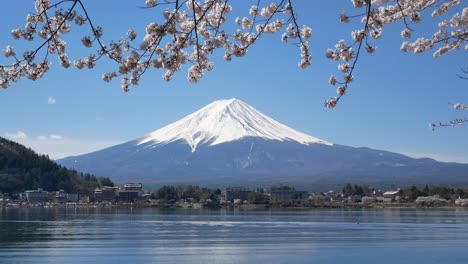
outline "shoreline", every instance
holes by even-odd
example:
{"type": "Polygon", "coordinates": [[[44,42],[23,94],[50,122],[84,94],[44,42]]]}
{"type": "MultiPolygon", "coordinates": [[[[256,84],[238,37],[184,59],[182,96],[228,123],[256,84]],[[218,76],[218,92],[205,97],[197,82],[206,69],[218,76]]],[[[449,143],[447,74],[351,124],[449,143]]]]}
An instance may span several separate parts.
{"type": "Polygon", "coordinates": [[[200,210],[282,210],[400,210],[404,209],[417,210],[468,210],[468,206],[462,206],[454,204],[451,204],[439,206],[419,206],[414,203],[386,203],[364,204],[357,203],[349,204],[327,204],[304,206],[284,206],[280,204],[261,204],[219,205],[205,205],[199,204],[188,206],[179,206],[175,204],[169,204],[159,205],[147,203],[123,203],[113,204],[109,203],[89,204],[65,204],[57,203],[35,204],[6,204],[0,205],[0,209],[32,209],[41,208],[48,209],[65,208],[70,209],[74,208],[91,209],[143,209],[147,208],[160,209],[174,209],[191,210],[195,211],[200,210]]]}

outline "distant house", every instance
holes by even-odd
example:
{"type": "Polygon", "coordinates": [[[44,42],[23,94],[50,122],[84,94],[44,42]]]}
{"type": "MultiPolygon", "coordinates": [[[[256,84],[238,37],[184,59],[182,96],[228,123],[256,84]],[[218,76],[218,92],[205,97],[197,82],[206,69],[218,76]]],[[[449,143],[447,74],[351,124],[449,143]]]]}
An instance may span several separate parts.
{"type": "Polygon", "coordinates": [[[79,202],[80,200],[80,195],[76,193],[67,193],[66,196],[67,202],[79,202]]]}
{"type": "Polygon", "coordinates": [[[362,202],[362,197],[358,195],[354,195],[347,197],[347,201],[350,203],[358,203],[362,202]]]}
{"type": "Polygon", "coordinates": [[[36,190],[29,190],[25,191],[25,195],[26,199],[29,203],[37,203],[46,202],[48,199],[48,192],[46,191],[44,191],[40,188],[36,190]]]}
{"type": "Polygon", "coordinates": [[[399,201],[400,199],[401,192],[399,188],[398,190],[394,191],[388,191],[383,193],[383,201],[386,202],[390,202],[399,201]]]}
{"type": "Polygon", "coordinates": [[[373,196],[376,197],[382,197],[384,192],[382,190],[378,189],[377,190],[373,190],[372,193],[373,196]]]}
{"type": "Polygon", "coordinates": [[[119,195],[119,201],[128,202],[132,202],[138,200],[140,196],[139,195],[139,191],[125,190],[120,190],[119,195]]]}
{"type": "Polygon", "coordinates": [[[79,195],[79,202],[82,203],[90,203],[91,199],[90,200],[90,196],[86,195],[79,195]]]}
{"type": "Polygon", "coordinates": [[[136,191],[142,191],[143,189],[143,184],[141,183],[128,183],[124,184],[124,190],[131,191],[131,190],[136,191]]]}
{"type": "Polygon", "coordinates": [[[126,183],[125,185],[124,183],[124,188],[119,191],[119,200],[125,202],[133,202],[144,197],[143,187],[143,183],[126,183]]]}
{"type": "Polygon", "coordinates": [[[96,188],[94,192],[94,202],[101,202],[102,200],[102,190],[98,188],[96,188]]]}
{"type": "Polygon", "coordinates": [[[108,202],[114,201],[119,194],[119,188],[117,187],[107,186],[103,186],[101,190],[102,192],[102,201],[110,201],[108,202]]]}
{"type": "Polygon", "coordinates": [[[361,198],[361,202],[364,204],[368,205],[369,204],[375,203],[377,201],[375,197],[374,197],[365,196],[361,198]]]}
{"type": "Polygon", "coordinates": [[[321,193],[314,193],[311,195],[314,199],[318,199],[322,201],[333,201],[337,200],[337,196],[341,195],[342,194],[337,194],[335,191],[331,190],[327,191],[329,192],[321,193]]]}
{"type": "Polygon", "coordinates": [[[59,203],[63,203],[67,202],[66,194],[64,190],[58,190],[60,191],[56,191],[55,194],[54,198],[55,202],[59,203]]]}
{"type": "Polygon", "coordinates": [[[243,201],[248,199],[248,194],[249,196],[250,191],[248,188],[240,187],[228,187],[230,188],[226,188],[223,192],[223,194],[225,201],[233,201],[236,199],[242,200],[243,201]]]}

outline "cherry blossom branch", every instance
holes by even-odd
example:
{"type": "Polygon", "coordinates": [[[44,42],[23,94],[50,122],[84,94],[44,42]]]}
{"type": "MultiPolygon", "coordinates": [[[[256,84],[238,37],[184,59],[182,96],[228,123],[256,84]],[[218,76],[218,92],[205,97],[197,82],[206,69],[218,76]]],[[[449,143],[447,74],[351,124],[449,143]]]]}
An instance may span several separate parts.
{"type": "Polygon", "coordinates": [[[401,13],[402,17],[403,17],[403,21],[405,25],[406,29],[411,30],[409,31],[413,31],[409,26],[409,22],[407,21],[407,17],[404,13],[404,11],[402,5],[400,4],[400,0],[398,0],[396,1],[401,13]]]}
{"type": "MultiPolygon", "coordinates": [[[[225,0],[224,3],[224,4],[220,13],[221,13],[217,22],[216,25],[221,25],[224,18],[224,16],[222,14],[226,11],[229,6],[228,4],[228,0],[225,0]]],[[[219,27],[212,25],[208,20],[208,23],[215,32],[214,37],[218,36],[219,32],[219,27]]]]}
{"type": "MultiPolygon", "coordinates": [[[[466,118],[459,118],[452,120],[448,122],[444,122],[444,123],[441,122],[437,124],[432,123],[430,124],[430,128],[433,130],[438,127],[453,127],[457,125],[461,125],[468,122],[468,118],[464,117],[466,118]]],[[[468,110],[468,105],[465,105],[460,103],[456,103],[454,104],[450,104],[453,105],[454,109],[459,110],[468,110]]]]}
{"type": "MultiPolygon", "coordinates": [[[[198,36],[198,28],[197,30],[198,24],[196,16],[196,14],[194,11],[193,14],[194,25],[192,29],[193,32],[194,30],[196,42],[195,47],[197,55],[197,63],[200,68],[200,49],[199,51],[200,46],[199,44],[200,42],[198,36]]],[[[195,11],[195,3],[196,2],[192,1],[192,7],[195,11]]],[[[204,14],[206,14],[205,12],[204,14]]]]}
{"type": "MultiPolygon", "coordinates": [[[[330,99],[325,102],[325,107],[330,108],[336,107],[338,103],[342,96],[347,92],[348,86],[354,79],[353,74],[355,68],[358,61],[362,46],[364,41],[367,43],[367,40],[369,32],[369,24],[372,13],[370,0],[367,4],[367,15],[365,20],[364,29],[360,31],[353,32],[353,37],[355,41],[351,46],[346,46],[344,42],[339,43],[337,47],[337,51],[332,51],[327,52],[327,57],[337,59],[341,58],[345,63],[339,65],[339,69],[344,75],[344,85],[337,88],[338,96],[330,99]],[[352,51],[352,46],[358,42],[358,47],[355,56],[352,51]],[[354,59],[350,68],[347,61],[352,58],[354,59]]],[[[336,78],[332,75],[329,80],[330,84],[334,85],[337,83],[336,78]]],[[[367,44],[368,53],[369,52],[373,52],[374,50],[371,46],[367,44]]]]}
{"type": "Polygon", "coordinates": [[[119,60],[110,54],[108,53],[107,49],[103,43],[101,42],[102,30],[100,27],[95,27],[90,17],[86,8],[82,2],[81,0],[76,0],[78,1],[85,16],[87,21],[88,21],[95,39],[98,43],[101,49],[101,53],[102,52],[106,54],[113,60],[119,62],[119,60]]]}
{"type": "MultiPolygon", "coordinates": [[[[244,57],[250,47],[258,42],[263,35],[284,32],[280,37],[283,42],[296,40],[301,53],[299,68],[305,68],[311,65],[312,58],[307,40],[312,36],[312,29],[307,26],[299,27],[298,17],[293,5],[293,0],[256,0],[244,18],[228,18],[233,9],[231,4],[236,2],[225,0],[144,0],[146,8],[151,8],[156,12],[161,12],[157,19],[148,22],[141,39],[137,41],[137,30],[129,29],[126,36],[116,38],[107,45],[101,38],[103,30],[94,24],[83,0],[39,0],[35,0],[36,14],[28,14],[25,29],[13,29],[12,34],[15,39],[33,40],[36,35],[43,39],[34,50],[24,52],[22,57],[17,55],[11,44],[2,51],[7,60],[12,60],[11,65],[0,63],[0,87],[7,88],[14,82],[24,77],[34,80],[42,77],[49,69],[49,54],[56,54],[62,67],[68,68],[71,64],[66,51],[67,44],[63,38],[65,34],[73,30],[73,24],[80,26],[89,22],[90,34],[80,40],[85,47],[99,46],[99,50],[88,56],[76,59],[73,63],[77,69],[93,68],[97,61],[106,57],[117,64],[115,69],[102,75],[104,81],[110,82],[117,76],[121,77],[121,88],[128,92],[131,85],[138,85],[141,77],[151,69],[163,71],[162,78],[167,81],[172,80],[174,74],[187,67],[187,78],[189,82],[197,82],[204,76],[204,72],[214,69],[214,63],[210,60],[217,50],[224,50],[224,59],[229,62],[235,57],[244,57]],[[232,20],[239,26],[233,30],[225,23],[232,20]],[[44,58],[40,60],[37,54],[47,47],[44,58]],[[162,8],[173,6],[172,10],[162,8]]],[[[406,39],[411,38],[411,23],[421,22],[424,13],[432,10],[432,18],[440,17],[460,4],[460,0],[351,0],[355,8],[365,8],[366,12],[359,11],[357,15],[348,16],[342,13],[339,19],[344,23],[348,23],[350,19],[361,19],[362,27],[352,32],[351,46],[341,39],[334,48],[327,50],[327,57],[339,61],[338,69],[343,75],[343,79],[339,81],[332,75],[328,81],[333,85],[341,85],[337,90],[338,96],[327,101],[326,107],[334,107],[349,88],[364,47],[369,54],[377,50],[370,40],[380,38],[384,27],[389,24],[401,21],[404,25],[401,35],[406,39]]],[[[400,50],[418,53],[436,49],[433,55],[437,57],[450,51],[458,50],[465,44],[464,50],[468,50],[468,7],[463,7],[461,13],[456,13],[439,23],[439,30],[427,38],[419,38],[411,43],[403,42],[400,50]]]]}
{"type": "MultiPolygon", "coordinates": [[[[364,40],[366,45],[366,49],[368,53],[372,53],[376,51],[376,47],[370,44],[369,35],[374,39],[379,39],[382,33],[383,28],[388,24],[403,21],[404,28],[401,32],[402,38],[407,39],[411,38],[411,32],[410,23],[419,23],[422,19],[422,12],[433,7],[432,18],[434,19],[445,14],[451,9],[460,4],[460,0],[352,0],[353,4],[356,8],[366,7],[366,15],[361,20],[364,25],[364,29],[352,31],[353,44],[347,45],[345,41],[341,40],[335,45],[335,49],[327,49],[326,56],[330,59],[344,61],[338,65],[338,69],[343,75],[343,81],[339,81],[334,75],[330,75],[329,82],[332,86],[337,84],[342,85],[336,89],[338,96],[331,98],[325,102],[325,106],[329,108],[336,107],[339,101],[349,88],[349,83],[354,80],[353,72],[356,66],[364,40]],[[352,48],[357,44],[358,45],[356,53],[352,48]],[[352,66],[348,65],[350,60],[353,60],[352,66]]],[[[433,53],[433,57],[438,57],[448,52],[458,50],[465,44],[464,50],[468,50],[468,17],[468,7],[464,7],[461,13],[456,13],[450,18],[438,23],[439,30],[428,38],[419,38],[411,43],[404,41],[400,49],[405,52],[411,51],[417,53],[424,52],[436,48],[438,49],[433,53]]],[[[348,24],[351,18],[358,18],[362,15],[352,16],[348,16],[344,13],[340,13],[340,21],[348,24]]]]}
{"type": "Polygon", "coordinates": [[[445,123],[441,123],[435,124],[431,123],[430,126],[430,127],[434,132],[435,128],[444,127],[453,127],[457,125],[462,125],[466,123],[468,123],[468,118],[464,117],[466,118],[461,118],[455,119],[445,123]]]}
{"type": "Polygon", "coordinates": [[[454,105],[453,103],[453,107],[457,110],[468,110],[468,105],[466,105],[459,103],[455,103],[454,105]]]}
{"type": "Polygon", "coordinates": [[[464,80],[468,80],[468,67],[465,69],[461,69],[462,73],[463,74],[456,74],[459,78],[464,80]]]}
{"type": "Polygon", "coordinates": [[[72,17],[75,8],[77,4],[77,0],[72,1],[73,3],[64,16],[60,14],[56,15],[54,21],[61,19],[55,30],[52,29],[51,20],[47,15],[47,11],[58,6],[58,5],[69,1],[61,1],[53,5],[49,5],[47,0],[36,0],[36,9],[39,15],[28,15],[28,24],[34,23],[36,26],[26,26],[24,31],[19,29],[12,31],[12,35],[16,40],[23,36],[26,40],[33,41],[33,34],[37,32],[37,24],[41,21],[41,17],[45,17],[45,27],[48,31],[38,33],[39,36],[45,39],[35,50],[25,52],[22,59],[18,59],[12,47],[8,46],[3,52],[6,58],[12,56],[15,60],[14,64],[10,66],[0,65],[0,87],[5,88],[9,87],[11,82],[16,82],[26,75],[30,80],[35,80],[42,77],[49,70],[49,62],[46,60],[50,52],[57,52],[62,65],[66,68],[69,66],[68,58],[65,53],[63,42],[59,41],[58,36],[61,30],[67,32],[65,28],[66,21],[72,17]],[[37,64],[34,61],[37,55],[47,44],[48,48],[43,60],[37,64]],[[52,40],[55,46],[52,50],[50,44],[52,40]]]}

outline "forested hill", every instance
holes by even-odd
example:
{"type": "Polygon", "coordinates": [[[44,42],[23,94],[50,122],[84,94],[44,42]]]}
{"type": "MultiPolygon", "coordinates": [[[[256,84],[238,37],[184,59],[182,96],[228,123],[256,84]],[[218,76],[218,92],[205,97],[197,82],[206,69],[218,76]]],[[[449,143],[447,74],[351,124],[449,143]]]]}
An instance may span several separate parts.
{"type": "MultiPolygon", "coordinates": [[[[99,185],[99,179],[93,175],[79,173],[74,170],[70,170],[50,160],[48,156],[44,155],[40,155],[20,144],[0,137],[0,192],[7,193],[12,193],[41,188],[47,191],[54,191],[62,189],[70,193],[80,193],[84,194],[93,191],[95,187],[99,185]]],[[[109,179],[104,179],[109,183],[109,179]]]]}

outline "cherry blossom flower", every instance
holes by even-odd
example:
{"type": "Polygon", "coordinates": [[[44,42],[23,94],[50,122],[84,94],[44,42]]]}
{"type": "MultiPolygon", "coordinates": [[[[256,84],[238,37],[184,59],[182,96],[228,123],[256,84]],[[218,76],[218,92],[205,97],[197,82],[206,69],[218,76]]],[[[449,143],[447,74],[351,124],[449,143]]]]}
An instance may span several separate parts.
{"type": "MultiPolygon", "coordinates": [[[[67,69],[72,65],[77,69],[94,69],[99,60],[108,59],[114,63],[114,69],[102,75],[103,81],[109,82],[121,77],[121,88],[127,92],[133,86],[139,84],[143,75],[153,71],[159,72],[164,80],[169,81],[182,70],[186,71],[188,81],[195,83],[205,76],[206,71],[215,69],[211,58],[217,54],[223,54],[225,62],[247,55],[251,46],[259,42],[263,34],[277,34],[281,36],[281,41],[298,47],[298,67],[302,69],[311,66],[312,55],[308,41],[312,41],[313,29],[308,25],[300,26],[293,0],[259,1],[242,12],[238,18],[232,17],[234,1],[220,0],[207,0],[203,1],[189,0],[183,2],[173,1],[141,0],[141,4],[158,14],[153,21],[147,21],[145,29],[129,29],[122,35],[104,42],[104,28],[94,24],[86,9],[85,2],[81,0],[62,1],[58,0],[34,0],[33,12],[27,14],[25,24],[11,31],[12,38],[19,41],[40,42],[36,49],[20,51],[9,45],[2,49],[5,62],[0,61],[0,87],[6,88],[23,78],[37,80],[47,73],[53,61],[67,69]],[[83,46],[96,50],[92,54],[75,58],[68,58],[68,45],[65,36],[71,32],[83,32],[89,30],[78,38],[83,46]],[[78,31],[76,27],[84,27],[78,31]]],[[[341,36],[334,46],[326,50],[325,57],[337,62],[339,75],[331,75],[328,81],[331,85],[341,84],[336,91],[338,96],[328,100],[324,106],[334,108],[355,79],[354,72],[360,57],[377,52],[377,47],[387,25],[396,24],[401,26],[402,43],[400,49],[404,52],[422,53],[431,50],[435,58],[457,50],[468,51],[468,7],[459,8],[461,0],[352,0],[353,7],[338,14],[341,22],[356,26],[345,36],[341,36]],[[438,28],[429,35],[421,35],[413,24],[432,20],[438,28]],[[412,35],[419,35],[413,40],[412,35]]]]}

